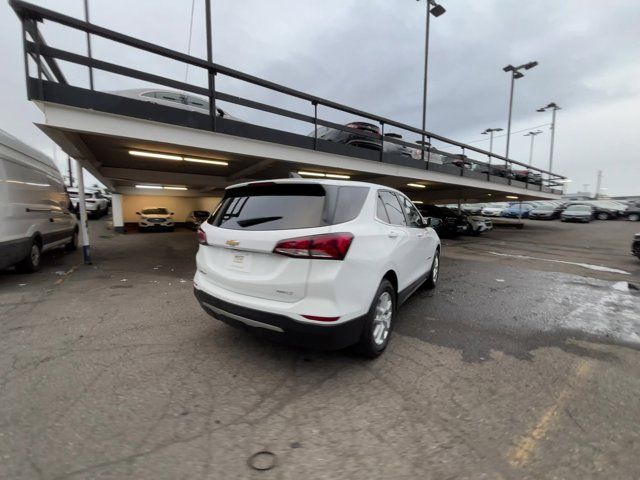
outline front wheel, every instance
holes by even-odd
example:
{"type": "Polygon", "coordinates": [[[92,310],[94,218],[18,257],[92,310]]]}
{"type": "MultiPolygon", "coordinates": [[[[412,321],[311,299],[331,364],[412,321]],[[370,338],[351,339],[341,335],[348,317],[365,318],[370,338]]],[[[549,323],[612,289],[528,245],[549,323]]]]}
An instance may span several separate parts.
{"type": "Polygon", "coordinates": [[[74,230],[71,240],[65,245],[65,250],[68,251],[74,251],[77,249],[78,243],[78,230],[74,230]]]}
{"type": "Polygon", "coordinates": [[[439,276],[439,257],[440,253],[439,250],[436,250],[432,264],[432,266],[430,270],[429,275],[425,283],[425,287],[428,289],[434,289],[437,285],[438,280],[439,276]]]}
{"type": "Polygon", "coordinates": [[[601,212],[597,214],[597,219],[600,220],[607,220],[610,218],[609,214],[604,212],[601,212]]]}
{"type": "Polygon", "coordinates": [[[395,317],[396,307],[396,293],[394,287],[387,279],[383,279],[375,295],[366,319],[361,338],[356,346],[356,348],[361,354],[370,358],[374,358],[382,354],[388,344],[395,317]]]}
{"type": "Polygon", "coordinates": [[[628,220],[631,221],[639,221],[640,219],[640,214],[633,213],[628,215],[628,220]]]}

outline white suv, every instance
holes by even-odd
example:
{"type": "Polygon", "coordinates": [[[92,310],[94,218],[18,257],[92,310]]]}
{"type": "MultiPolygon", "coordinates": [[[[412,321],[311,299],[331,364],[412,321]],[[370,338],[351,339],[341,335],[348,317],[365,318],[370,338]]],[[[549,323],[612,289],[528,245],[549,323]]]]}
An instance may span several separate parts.
{"type": "Polygon", "coordinates": [[[238,184],[228,188],[218,208],[198,232],[200,246],[196,257],[197,269],[194,280],[195,295],[204,309],[215,318],[230,324],[302,345],[336,349],[355,344],[364,355],[377,356],[386,348],[398,306],[424,283],[430,289],[436,286],[439,269],[440,240],[407,197],[398,191],[375,184],[345,181],[285,179],[238,184]]]}

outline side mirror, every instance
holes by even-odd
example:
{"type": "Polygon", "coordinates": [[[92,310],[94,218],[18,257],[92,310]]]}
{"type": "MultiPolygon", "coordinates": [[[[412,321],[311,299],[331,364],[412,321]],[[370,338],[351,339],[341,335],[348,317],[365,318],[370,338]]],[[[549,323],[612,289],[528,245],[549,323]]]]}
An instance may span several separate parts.
{"type": "Polygon", "coordinates": [[[136,215],[141,215],[141,213],[140,212],[136,212],[135,211],[136,215]]]}

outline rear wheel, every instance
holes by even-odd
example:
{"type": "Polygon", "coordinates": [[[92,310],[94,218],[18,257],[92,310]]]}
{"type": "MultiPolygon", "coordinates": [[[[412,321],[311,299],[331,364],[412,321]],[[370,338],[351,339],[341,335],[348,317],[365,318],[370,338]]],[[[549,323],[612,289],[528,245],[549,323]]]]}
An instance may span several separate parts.
{"type": "Polygon", "coordinates": [[[29,253],[23,260],[16,265],[17,270],[26,273],[31,273],[35,272],[39,270],[41,265],[41,261],[42,247],[38,239],[34,239],[30,248],[29,253]]]}
{"type": "Polygon", "coordinates": [[[432,266],[427,279],[424,286],[428,289],[434,289],[437,285],[438,280],[439,276],[439,257],[440,253],[439,250],[436,250],[433,261],[432,266]]]}
{"type": "Polygon", "coordinates": [[[639,221],[640,219],[640,214],[633,213],[628,215],[628,220],[631,221],[639,221]]]}
{"type": "Polygon", "coordinates": [[[601,212],[597,214],[597,219],[600,220],[608,220],[610,217],[611,216],[607,213],[605,212],[601,212]]]}
{"type": "Polygon", "coordinates": [[[396,293],[393,286],[387,279],[383,279],[377,291],[367,316],[360,340],[356,346],[356,348],[361,354],[371,358],[379,356],[386,348],[388,344],[395,316],[396,306],[396,293]]]}

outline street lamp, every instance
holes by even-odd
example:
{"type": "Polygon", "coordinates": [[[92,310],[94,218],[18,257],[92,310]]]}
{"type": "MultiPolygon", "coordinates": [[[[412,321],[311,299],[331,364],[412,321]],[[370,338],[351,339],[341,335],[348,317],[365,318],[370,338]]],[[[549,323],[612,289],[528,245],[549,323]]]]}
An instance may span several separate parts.
{"type": "Polygon", "coordinates": [[[533,154],[534,140],[535,136],[539,134],[544,133],[540,130],[535,130],[537,131],[531,131],[524,135],[525,136],[530,136],[531,138],[530,146],[529,165],[530,167],[532,164],[533,154]]]}
{"type": "MultiPolygon", "coordinates": [[[[428,52],[429,48],[430,16],[438,17],[445,13],[446,11],[444,7],[436,3],[435,0],[426,0],[426,18],[425,41],[424,77],[423,90],[422,132],[422,142],[425,143],[426,118],[427,96],[428,52]]],[[[424,149],[422,149],[422,159],[424,159],[424,149]]]]}
{"type": "Polygon", "coordinates": [[[510,64],[504,67],[503,71],[507,72],[511,72],[511,79],[510,98],[509,102],[508,125],[507,129],[506,150],[505,156],[508,160],[509,156],[510,137],[511,131],[511,126],[512,110],[513,100],[514,86],[515,80],[523,77],[525,75],[519,70],[528,70],[538,65],[538,61],[534,61],[515,67],[510,64]]]}
{"type": "Polygon", "coordinates": [[[561,109],[556,103],[552,102],[545,107],[537,108],[537,112],[545,112],[550,109],[552,112],[552,120],[550,129],[551,131],[550,151],[549,160],[549,167],[548,171],[552,172],[553,161],[554,143],[555,133],[556,111],[561,109]]]}
{"type": "Polygon", "coordinates": [[[493,151],[493,143],[494,133],[497,132],[503,131],[503,129],[501,128],[488,128],[484,131],[480,133],[483,134],[489,134],[490,136],[490,141],[489,152],[492,153],[493,151]]]}

